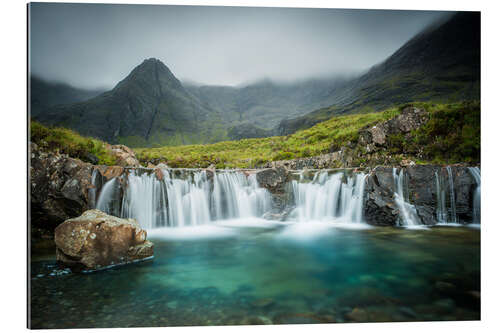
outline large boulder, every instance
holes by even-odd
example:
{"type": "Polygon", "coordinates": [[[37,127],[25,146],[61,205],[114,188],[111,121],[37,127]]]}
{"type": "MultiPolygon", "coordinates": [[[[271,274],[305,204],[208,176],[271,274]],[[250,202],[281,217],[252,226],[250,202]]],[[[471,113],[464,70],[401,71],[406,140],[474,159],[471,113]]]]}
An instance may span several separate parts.
{"type": "Polygon", "coordinates": [[[66,265],[77,269],[92,270],[101,269],[112,266],[152,258],[153,254],[153,244],[146,240],[147,235],[145,230],[141,229],[136,220],[132,219],[124,219],[108,215],[98,210],[88,210],[78,217],[66,220],[55,229],[55,237],[57,260],[66,265]]]}

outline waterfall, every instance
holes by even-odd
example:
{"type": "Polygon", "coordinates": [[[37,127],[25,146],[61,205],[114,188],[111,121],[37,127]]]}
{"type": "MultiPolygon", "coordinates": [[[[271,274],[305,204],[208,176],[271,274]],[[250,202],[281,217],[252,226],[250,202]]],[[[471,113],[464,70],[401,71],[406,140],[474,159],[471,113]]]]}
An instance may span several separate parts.
{"type": "Polygon", "coordinates": [[[441,224],[454,224],[458,223],[456,208],[455,193],[453,175],[451,167],[447,165],[446,169],[447,179],[446,183],[441,175],[438,171],[435,172],[436,186],[436,191],[437,205],[436,214],[437,222],[441,224]],[[449,207],[447,207],[447,202],[449,203],[449,207]]]}
{"type": "Polygon", "coordinates": [[[420,224],[420,219],[417,214],[416,207],[409,202],[409,194],[407,181],[406,176],[403,169],[400,170],[399,175],[396,168],[393,168],[393,176],[395,184],[395,189],[394,193],[395,201],[399,209],[400,224],[404,226],[414,226],[420,224]]]}
{"type": "Polygon", "coordinates": [[[215,220],[250,217],[259,217],[271,209],[271,194],[265,189],[259,187],[255,173],[248,176],[238,171],[218,171],[213,174],[213,183],[207,176],[206,171],[159,169],[153,172],[142,169],[134,169],[123,175],[122,182],[114,178],[107,182],[103,187],[99,196],[97,208],[113,215],[128,218],[135,218],[143,228],[174,227],[191,226],[205,224],[215,220]],[[120,194],[120,188],[123,188],[123,194],[117,206],[116,196],[120,194]]]}
{"type": "Polygon", "coordinates": [[[113,178],[106,182],[102,188],[99,197],[97,201],[96,208],[107,213],[115,216],[119,216],[120,212],[120,190],[118,178],[113,178]]]}
{"type": "Polygon", "coordinates": [[[140,223],[141,227],[148,229],[158,226],[164,226],[167,224],[166,215],[166,194],[165,183],[158,180],[155,174],[139,174],[138,170],[132,170],[127,178],[127,186],[122,201],[121,217],[128,218],[134,218],[140,223]]]}
{"type": "Polygon", "coordinates": [[[294,213],[299,221],[313,221],[339,219],[350,222],[363,223],[363,198],[366,174],[358,173],[354,176],[348,177],[346,183],[343,182],[344,174],[340,173],[329,175],[327,171],[316,172],[311,182],[304,182],[304,176],[301,172],[299,181],[293,180],[291,184],[292,192],[296,207],[294,213]]]}
{"type": "Polygon", "coordinates": [[[480,213],[481,207],[481,200],[480,196],[481,188],[481,178],[480,169],[477,167],[471,167],[467,170],[469,170],[475,181],[477,185],[476,189],[474,190],[473,199],[473,223],[480,223],[481,217],[481,211],[480,213]]]}
{"type": "Polygon", "coordinates": [[[91,180],[91,186],[88,191],[89,202],[89,206],[91,209],[96,208],[97,202],[96,203],[97,186],[97,182],[98,170],[96,169],[94,169],[92,173],[91,180]]]}
{"type": "Polygon", "coordinates": [[[447,221],[446,198],[446,196],[443,184],[440,176],[436,170],[435,175],[436,183],[437,205],[436,214],[437,222],[440,223],[446,223],[447,221]]]}
{"type": "Polygon", "coordinates": [[[453,178],[452,171],[450,166],[447,166],[446,168],[448,175],[449,191],[450,209],[451,209],[449,222],[453,223],[457,223],[456,207],[455,200],[455,195],[453,178]]]}

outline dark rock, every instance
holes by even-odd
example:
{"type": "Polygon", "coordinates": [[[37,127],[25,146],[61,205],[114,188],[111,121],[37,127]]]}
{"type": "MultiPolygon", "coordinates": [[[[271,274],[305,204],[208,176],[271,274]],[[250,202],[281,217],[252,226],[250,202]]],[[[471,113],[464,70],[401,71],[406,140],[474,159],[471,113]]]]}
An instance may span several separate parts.
{"type": "Polygon", "coordinates": [[[96,156],[90,153],[87,153],[85,157],[85,161],[89,162],[90,163],[95,165],[99,163],[99,158],[96,156]]]}
{"type": "Polygon", "coordinates": [[[288,179],[288,173],[286,169],[280,167],[278,168],[266,169],[258,171],[256,175],[257,181],[261,187],[264,187],[272,193],[285,193],[285,186],[288,179]]]}
{"type": "MultiPolygon", "coordinates": [[[[407,175],[409,198],[410,203],[415,206],[418,217],[424,225],[433,225],[437,223],[436,213],[437,207],[436,173],[442,178],[446,200],[447,209],[450,209],[448,172],[445,167],[432,165],[412,165],[403,169],[407,175]]],[[[366,222],[373,225],[397,225],[399,211],[394,199],[394,193],[395,187],[392,167],[376,167],[369,174],[366,180],[364,214],[366,222]]],[[[456,210],[459,223],[468,223],[472,221],[473,201],[473,196],[476,185],[467,167],[461,166],[451,166],[452,176],[454,182],[456,210]]]]}
{"type": "Polygon", "coordinates": [[[365,192],[364,217],[366,222],[373,225],[386,226],[396,225],[398,220],[398,209],[393,197],[394,189],[394,181],[392,173],[392,168],[384,167],[377,167],[369,174],[366,181],[365,192]]]}
{"type": "Polygon", "coordinates": [[[338,168],[346,166],[344,159],[344,153],[341,151],[334,151],[327,154],[322,154],[317,156],[294,159],[269,162],[263,165],[262,167],[267,168],[277,168],[279,167],[292,170],[313,169],[319,169],[338,168]]]}
{"type": "Polygon", "coordinates": [[[388,136],[394,134],[406,134],[418,128],[429,120],[428,111],[411,106],[408,106],[402,110],[401,114],[392,119],[364,129],[359,132],[360,133],[359,144],[365,146],[369,144],[374,144],[377,146],[386,146],[386,141],[388,136]]]}
{"type": "Polygon", "coordinates": [[[35,144],[30,144],[30,186],[31,222],[33,227],[37,227],[52,230],[60,223],[69,218],[74,217],[79,215],[88,208],[88,190],[91,185],[92,165],[57,153],[47,153],[40,151],[35,144]]]}

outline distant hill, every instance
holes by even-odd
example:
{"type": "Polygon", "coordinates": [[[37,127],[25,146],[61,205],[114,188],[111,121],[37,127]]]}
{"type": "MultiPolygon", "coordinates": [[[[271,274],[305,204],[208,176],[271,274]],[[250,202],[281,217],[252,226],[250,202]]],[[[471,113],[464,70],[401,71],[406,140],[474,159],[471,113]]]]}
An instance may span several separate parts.
{"type": "Polygon", "coordinates": [[[31,102],[31,115],[35,116],[49,107],[61,104],[66,104],[83,101],[101,94],[105,90],[95,89],[91,90],[76,88],[68,84],[57,82],[50,82],[35,76],[31,76],[30,80],[31,102]]]}
{"type": "Polygon", "coordinates": [[[154,58],[146,60],[138,66],[123,80],[112,89],[86,101],[72,104],[52,107],[33,117],[44,124],[55,125],[71,128],[83,135],[96,137],[112,143],[122,143],[132,146],[170,145],[213,142],[221,140],[226,138],[225,123],[219,112],[202,103],[199,99],[184,88],[180,82],[162,62],[154,58]]]}
{"type": "Polygon", "coordinates": [[[202,101],[213,108],[222,111],[227,120],[237,125],[242,124],[249,124],[266,129],[271,129],[277,126],[282,119],[302,115],[319,108],[328,106],[335,102],[331,98],[338,87],[342,87],[349,79],[342,77],[321,79],[313,79],[292,83],[282,83],[269,80],[263,80],[240,87],[214,86],[187,86],[185,87],[202,101]]]}
{"type": "Polygon", "coordinates": [[[111,90],[106,92],[84,91],[62,84],[48,84],[35,78],[31,82],[31,95],[32,117],[44,124],[68,127],[86,136],[92,136],[113,143],[121,143],[134,147],[144,147],[206,143],[235,139],[290,134],[300,129],[305,129],[339,114],[364,113],[382,110],[397,104],[418,101],[430,101],[444,103],[466,100],[480,100],[480,12],[460,12],[445,21],[429,27],[410,40],[386,60],[372,68],[364,74],[353,78],[342,77],[323,79],[314,79],[291,83],[281,83],[265,80],[239,87],[183,85],[161,61],[153,58],[145,60],[111,90]]]}
{"type": "Polygon", "coordinates": [[[349,82],[335,90],[330,97],[333,102],[330,107],[324,108],[294,119],[282,120],[275,133],[281,135],[290,134],[300,129],[304,129],[339,114],[379,111],[392,105],[414,101],[452,102],[463,100],[479,100],[480,96],[480,12],[459,12],[446,21],[427,28],[409,41],[382,63],[373,67],[365,74],[349,82]]]}

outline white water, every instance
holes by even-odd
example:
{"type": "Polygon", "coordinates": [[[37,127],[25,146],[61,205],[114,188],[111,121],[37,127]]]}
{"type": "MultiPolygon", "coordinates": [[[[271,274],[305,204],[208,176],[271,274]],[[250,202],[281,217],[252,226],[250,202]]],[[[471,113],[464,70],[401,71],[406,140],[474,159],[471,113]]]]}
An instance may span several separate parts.
{"type": "Polygon", "coordinates": [[[393,176],[395,185],[394,198],[399,210],[400,225],[405,226],[413,226],[420,225],[420,219],[417,214],[416,207],[409,202],[409,194],[406,177],[403,169],[400,169],[399,175],[396,168],[393,168],[393,176]]]}
{"type": "Polygon", "coordinates": [[[366,174],[358,173],[354,176],[348,178],[346,183],[343,182],[344,173],[336,173],[329,176],[327,171],[316,172],[312,182],[304,182],[302,172],[299,181],[294,180],[291,184],[293,196],[296,207],[293,213],[298,221],[302,222],[338,219],[350,222],[359,223],[363,223],[363,198],[366,174]]]}
{"type": "Polygon", "coordinates": [[[455,200],[454,182],[453,179],[452,171],[450,166],[446,167],[448,175],[449,191],[450,209],[451,209],[450,213],[450,217],[448,222],[453,223],[457,223],[456,207],[455,200]]]}
{"type": "Polygon", "coordinates": [[[446,198],[446,196],[442,180],[440,176],[437,171],[435,173],[437,201],[436,217],[438,223],[442,224],[447,222],[446,198]]]}
{"type": "Polygon", "coordinates": [[[205,171],[179,172],[164,169],[160,170],[162,177],[161,181],[154,172],[146,172],[140,170],[131,170],[128,175],[124,176],[124,191],[120,210],[115,204],[116,191],[120,189],[115,178],[107,182],[103,187],[98,200],[97,208],[111,214],[126,218],[135,218],[143,228],[149,229],[161,227],[178,227],[202,225],[212,221],[233,218],[242,218],[259,217],[271,209],[271,196],[267,190],[259,187],[254,174],[247,177],[242,172],[230,171],[215,172],[213,185],[213,189],[205,171]]]}
{"type": "Polygon", "coordinates": [[[214,210],[214,216],[216,220],[231,218],[260,216],[271,209],[271,197],[268,191],[263,188],[260,188],[256,179],[256,175],[252,174],[247,177],[242,172],[223,172],[214,174],[214,188],[211,200],[212,206],[214,210]]]}
{"type": "Polygon", "coordinates": [[[102,188],[99,197],[97,201],[96,208],[111,215],[118,216],[120,212],[119,209],[120,191],[118,178],[113,178],[106,182],[102,188]]]}
{"type": "Polygon", "coordinates": [[[481,191],[481,178],[480,169],[477,167],[470,167],[469,170],[473,177],[477,185],[477,186],[474,192],[473,199],[473,222],[476,223],[480,223],[481,217],[481,199],[480,195],[481,191]]]}
{"type": "MultiPolygon", "coordinates": [[[[150,229],[165,227],[187,227],[202,226],[214,222],[220,223],[244,224],[250,221],[254,224],[264,223],[261,217],[272,210],[272,198],[269,192],[258,184],[256,174],[247,175],[240,171],[216,171],[210,180],[206,171],[163,169],[154,171],[141,169],[129,170],[120,177],[111,179],[103,185],[100,191],[94,187],[89,190],[89,202],[92,207],[96,194],[99,193],[95,207],[115,216],[135,218],[143,228],[150,229]]],[[[317,171],[311,181],[304,180],[304,172],[300,172],[300,179],[291,181],[288,185],[289,205],[295,205],[288,218],[289,222],[330,222],[347,227],[365,227],[363,216],[364,190],[367,176],[363,173],[355,173],[349,177],[343,171],[331,174],[326,171],[317,171]]],[[[411,228],[423,227],[414,205],[410,204],[407,177],[403,169],[393,168],[394,186],[394,199],[399,211],[399,225],[411,228]]],[[[436,171],[437,213],[438,224],[456,225],[456,212],[453,180],[450,167],[447,167],[448,182],[436,171]],[[448,200],[450,207],[446,206],[448,200]]],[[[480,219],[480,170],[476,168],[468,168],[478,185],[474,193],[474,222],[478,223],[480,219]]],[[[97,170],[92,174],[92,184],[96,186],[97,170]]]]}
{"type": "Polygon", "coordinates": [[[89,204],[90,208],[96,208],[97,202],[96,203],[97,190],[96,185],[97,187],[96,181],[98,174],[98,170],[96,169],[94,169],[92,173],[91,182],[91,187],[88,192],[89,200],[89,204]]]}
{"type": "Polygon", "coordinates": [[[447,181],[445,181],[439,172],[435,171],[436,187],[436,193],[437,203],[436,216],[438,224],[450,226],[462,226],[458,222],[456,211],[456,207],[455,192],[454,184],[453,175],[451,167],[447,166],[446,168],[447,176],[447,181]]]}

